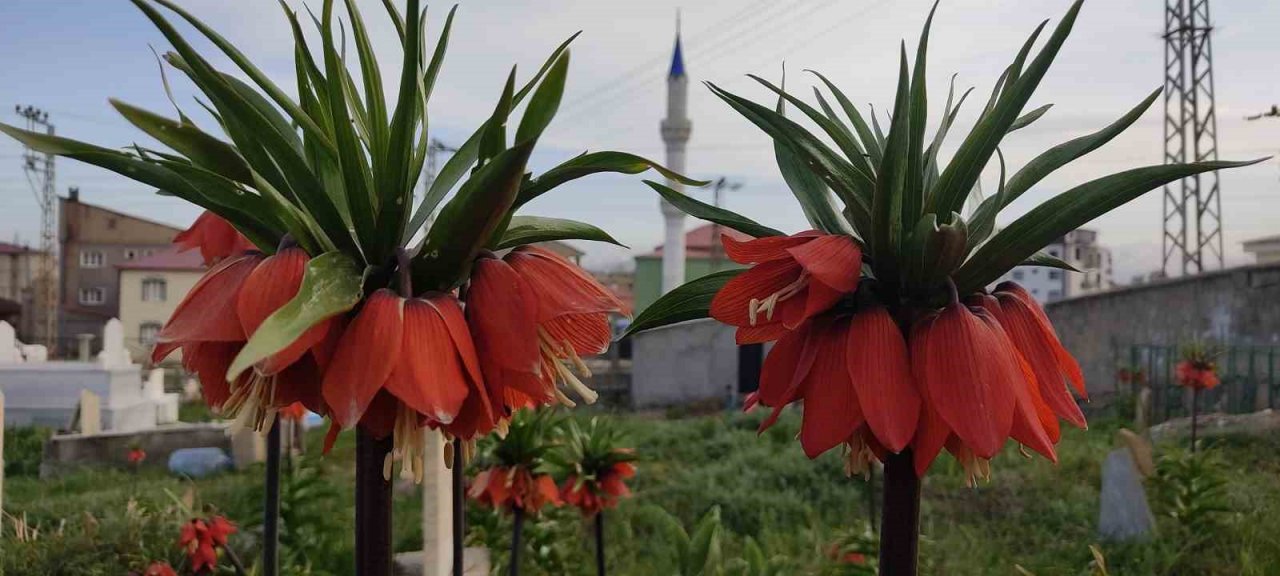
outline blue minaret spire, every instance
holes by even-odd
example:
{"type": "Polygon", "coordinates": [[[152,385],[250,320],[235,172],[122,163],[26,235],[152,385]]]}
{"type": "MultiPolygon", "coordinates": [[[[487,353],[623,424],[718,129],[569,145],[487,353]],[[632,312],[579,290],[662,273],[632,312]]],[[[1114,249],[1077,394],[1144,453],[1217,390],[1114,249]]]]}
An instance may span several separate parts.
{"type": "Polygon", "coordinates": [[[673,56],[669,73],[669,77],[681,77],[685,76],[685,71],[682,48],[680,29],[680,13],[677,9],[677,31],[673,56]]]}

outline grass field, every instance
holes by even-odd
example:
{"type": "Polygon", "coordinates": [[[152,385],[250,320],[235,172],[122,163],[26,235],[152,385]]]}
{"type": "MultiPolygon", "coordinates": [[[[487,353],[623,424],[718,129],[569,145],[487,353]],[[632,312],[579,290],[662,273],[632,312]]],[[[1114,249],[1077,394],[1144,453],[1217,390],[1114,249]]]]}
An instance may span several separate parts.
{"type": "MultiPolygon", "coordinates": [[[[862,534],[866,527],[866,483],[843,476],[840,459],[832,453],[810,463],[793,439],[799,424],[798,414],[790,414],[761,437],[754,432],[760,415],[710,415],[678,418],[615,416],[642,457],[633,486],[636,495],[607,517],[611,575],[678,574],[675,523],[689,528],[706,512],[718,506],[722,523],[721,554],[729,575],[749,536],[773,559],[778,574],[840,574],[857,567],[835,564],[827,553],[835,543],[862,534]]],[[[231,543],[248,560],[255,556],[262,469],[256,468],[198,481],[176,479],[160,471],[88,471],[52,480],[12,474],[5,483],[5,512],[39,531],[19,542],[10,516],[0,539],[3,574],[121,575],[159,558],[180,564],[181,552],[173,545],[188,508],[214,507],[243,528],[231,543]]],[[[994,462],[991,482],[966,489],[958,466],[943,458],[925,480],[922,520],[926,574],[1096,574],[1089,545],[1096,543],[1100,464],[1113,445],[1117,423],[1097,420],[1090,431],[1070,431],[1060,444],[1060,464],[1024,459],[1012,448],[994,462]]],[[[1225,481],[1220,497],[1227,511],[1188,519],[1174,480],[1154,478],[1147,487],[1158,518],[1158,536],[1147,544],[1099,545],[1112,575],[1151,574],[1280,575],[1280,439],[1230,438],[1215,440],[1213,465],[1182,484],[1208,483],[1215,476],[1225,481]]],[[[348,574],[352,563],[352,437],[348,434],[326,458],[308,456],[286,484],[283,513],[286,572],[292,574],[348,574]]],[[[529,523],[525,574],[589,574],[591,548],[586,527],[574,511],[557,510],[529,523]]],[[[409,486],[397,488],[395,519],[397,552],[420,548],[420,496],[409,486]]],[[[491,546],[500,565],[509,539],[507,521],[484,509],[469,510],[471,543],[491,546]]],[[[1157,455],[1179,454],[1176,446],[1157,446],[1157,455]]],[[[319,430],[313,430],[308,446],[319,447],[319,430]]]]}

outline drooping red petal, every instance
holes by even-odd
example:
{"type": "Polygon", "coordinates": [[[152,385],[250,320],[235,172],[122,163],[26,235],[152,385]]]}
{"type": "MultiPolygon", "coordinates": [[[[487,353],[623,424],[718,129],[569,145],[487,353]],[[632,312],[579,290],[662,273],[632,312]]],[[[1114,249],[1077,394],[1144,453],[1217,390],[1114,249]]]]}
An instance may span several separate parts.
{"type": "MultiPolygon", "coordinates": [[[[1053,443],[1045,429],[1037,402],[1044,403],[1039,398],[1035,374],[1000,325],[991,314],[984,311],[977,315],[988,327],[1003,353],[993,353],[992,358],[1002,363],[1002,371],[1015,375],[1015,381],[1011,382],[1010,389],[1014,396],[1015,406],[1014,416],[1009,435],[1016,441],[1035,450],[1056,463],[1057,458],[1053,443]]],[[[1049,418],[1055,425],[1056,420],[1049,418]]]]}
{"type": "MultiPolygon", "coordinates": [[[[750,327],[749,303],[754,299],[758,300],[763,299],[784,288],[798,279],[802,268],[792,260],[775,260],[756,265],[725,283],[713,299],[710,308],[710,316],[723,323],[740,327],[750,327]]],[[[762,313],[756,317],[756,326],[782,320],[776,315],[771,318],[762,313]]]]}
{"type": "Polygon", "coordinates": [[[815,364],[821,346],[814,337],[813,325],[809,324],[783,336],[766,357],[762,368],[760,388],[757,395],[757,400],[773,409],[770,415],[761,423],[759,430],[763,431],[774,424],[785,406],[803,397],[804,390],[803,383],[815,364]]]}
{"type": "Polygon", "coordinates": [[[348,427],[357,423],[377,392],[381,389],[400,359],[403,341],[405,300],[387,289],[381,289],[369,296],[363,307],[350,323],[341,338],[323,378],[322,393],[331,415],[341,426],[348,427]]]}
{"type": "Polygon", "coordinates": [[[819,234],[815,232],[804,232],[791,236],[775,236],[746,240],[739,240],[727,234],[721,234],[721,240],[726,256],[735,262],[746,265],[757,264],[772,260],[792,258],[787,249],[807,243],[814,239],[819,234]]]}
{"type": "Polygon", "coordinates": [[[912,376],[906,342],[889,312],[880,305],[857,311],[851,320],[847,348],[848,369],[860,405],[872,432],[880,443],[891,452],[898,453],[909,444],[914,435],[920,412],[921,400],[912,376]]]}
{"type": "Polygon", "coordinates": [[[205,265],[209,266],[223,259],[255,248],[251,242],[237,231],[232,225],[217,215],[209,211],[204,211],[190,227],[174,236],[174,243],[183,251],[199,248],[205,265]]]}
{"type": "Polygon", "coordinates": [[[375,438],[382,439],[392,435],[395,429],[398,414],[401,408],[400,402],[386,390],[382,389],[377,392],[369,403],[359,420],[359,428],[368,433],[375,438]]]}
{"type": "Polygon", "coordinates": [[[608,313],[582,313],[561,315],[543,322],[539,325],[555,342],[567,342],[573,347],[575,352],[581,356],[601,354],[607,350],[612,338],[608,313]]]}
{"type": "Polygon", "coordinates": [[[757,326],[746,326],[738,327],[735,333],[735,342],[739,345],[758,344],[777,340],[789,331],[782,323],[771,323],[757,326]]]}
{"type": "Polygon", "coordinates": [[[849,440],[854,432],[864,421],[847,365],[847,343],[850,323],[846,318],[832,321],[821,320],[814,323],[813,345],[817,347],[817,355],[812,367],[801,385],[804,391],[804,410],[800,435],[801,443],[807,456],[812,458],[849,440]]]}
{"type": "MultiPolygon", "coordinates": [[[[309,256],[300,247],[289,247],[263,260],[246,280],[237,300],[237,311],[245,334],[252,335],[265,319],[296,296],[301,284],[309,256]]],[[[287,347],[259,363],[257,369],[261,374],[269,375],[277,373],[297,360],[308,350],[323,339],[331,324],[326,320],[312,327],[287,347]]]]}
{"type": "Polygon", "coordinates": [[[852,237],[841,235],[821,235],[802,245],[788,248],[787,252],[816,280],[839,292],[847,293],[855,291],[860,276],[862,262],[861,251],[852,237]]]}
{"type": "MultiPolygon", "coordinates": [[[[247,339],[236,312],[236,302],[243,283],[262,259],[260,255],[246,255],[226,260],[207,272],[176,307],[169,320],[156,337],[159,345],[200,341],[242,342],[247,339]]],[[[157,351],[171,351],[173,347],[158,347],[157,351]]],[[[153,361],[159,362],[163,357],[155,358],[153,354],[153,361]]]]}
{"type": "Polygon", "coordinates": [[[467,297],[466,317],[486,378],[492,366],[532,373],[537,373],[539,362],[537,323],[537,295],[530,290],[517,272],[504,261],[494,258],[480,258],[473,266],[470,286],[467,297]]]}
{"type": "Polygon", "coordinates": [[[1022,302],[1035,318],[1039,329],[1049,341],[1053,343],[1055,355],[1058,359],[1059,367],[1080,396],[1087,399],[1087,392],[1084,381],[1083,373],[1074,357],[1062,345],[1052,324],[1038,301],[1019,285],[1011,281],[1006,281],[997,286],[997,293],[1006,293],[1012,295],[1022,302]]]}
{"type": "Polygon", "coordinates": [[[1054,413],[1079,428],[1086,427],[1085,419],[1079,407],[1068,391],[1066,382],[1067,378],[1060,366],[1054,342],[1050,341],[1045,332],[1041,330],[1033,312],[1018,297],[1002,292],[996,296],[1001,303],[1002,313],[998,319],[1035,374],[1040,395],[1054,413]]]}
{"type": "Polygon", "coordinates": [[[446,424],[453,421],[470,391],[467,375],[455,344],[439,308],[428,300],[412,299],[405,304],[404,317],[403,348],[395,368],[386,382],[385,388],[410,408],[436,422],[446,424]]]}
{"type": "Polygon", "coordinates": [[[316,361],[311,354],[306,354],[298,360],[276,374],[274,398],[270,405],[277,407],[286,407],[298,402],[307,409],[319,413],[323,413],[325,409],[324,399],[321,390],[322,374],[316,361]]]}
{"type": "Polygon", "coordinates": [[[629,310],[607,289],[583,270],[562,257],[547,250],[533,246],[522,246],[503,257],[521,276],[538,297],[538,321],[542,322],[564,314],[577,313],[602,313],[615,312],[629,314],[629,310]]]}
{"type": "Polygon", "coordinates": [[[211,408],[218,410],[230,396],[230,389],[226,377],[228,367],[243,346],[243,342],[194,342],[183,346],[183,365],[188,371],[196,374],[200,382],[205,403],[211,408]]]}
{"type": "Polygon", "coordinates": [[[1009,432],[1014,415],[1015,399],[1008,386],[1018,375],[1008,373],[1003,364],[992,360],[992,354],[1006,354],[981,320],[965,306],[957,303],[945,307],[922,334],[925,347],[924,369],[915,372],[925,374],[923,385],[929,389],[928,396],[934,408],[956,435],[981,458],[991,458],[998,452],[1009,432]]]}

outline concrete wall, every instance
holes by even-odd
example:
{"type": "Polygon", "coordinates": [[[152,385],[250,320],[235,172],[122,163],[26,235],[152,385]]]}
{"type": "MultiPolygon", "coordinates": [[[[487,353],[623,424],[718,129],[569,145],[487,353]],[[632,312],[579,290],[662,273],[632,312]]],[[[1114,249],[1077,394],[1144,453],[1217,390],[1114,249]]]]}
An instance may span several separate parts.
{"type": "Polygon", "coordinates": [[[6,425],[11,426],[41,425],[61,429],[70,425],[80,400],[81,390],[89,390],[101,398],[101,422],[105,429],[131,430],[155,426],[156,410],[154,403],[144,401],[140,366],[104,368],[95,362],[50,362],[46,363],[14,364],[0,366],[0,389],[6,396],[6,425]]]}
{"type": "Polygon", "coordinates": [[[633,407],[640,409],[678,405],[718,399],[727,401],[731,389],[736,392],[738,380],[738,350],[734,338],[734,329],[709,319],[686,322],[642,333],[633,337],[633,358],[631,391],[633,407]]]}
{"type": "Polygon", "coordinates": [[[1241,267],[1112,291],[1048,304],[1046,310],[1064,344],[1080,360],[1090,391],[1111,391],[1114,387],[1114,373],[1117,368],[1113,347],[1137,344],[1176,345],[1197,337],[1232,344],[1280,344],[1280,264],[1241,267]]]}
{"type": "MultiPolygon", "coordinates": [[[[203,275],[202,271],[144,270],[124,269],[119,272],[119,311],[127,347],[135,362],[148,362],[152,343],[141,341],[141,328],[145,323],[163,325],[169,318],[177,306],[203,275]],[[159,279],[166,283],[165,298],[160,300],[143,301],[143,282],[149,279],[159,279]]],[[[176,352],[173,357],[179,358],[176,352]]]]}

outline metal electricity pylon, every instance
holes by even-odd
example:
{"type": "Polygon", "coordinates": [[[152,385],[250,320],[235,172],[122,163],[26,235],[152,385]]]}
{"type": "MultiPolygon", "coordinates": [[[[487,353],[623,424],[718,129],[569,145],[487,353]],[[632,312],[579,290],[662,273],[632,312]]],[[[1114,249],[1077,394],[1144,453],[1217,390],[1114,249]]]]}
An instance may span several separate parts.
{"type": "MultiPolygon", "coordinates": [[[[50,354],[56,353],[58,325],[58,304],[56,263],[57,251],[55,231],[57,206],[55,187],[55,156],[51,154],[39,154],[27,147],[21,157],[23,168],[34,191],[41,211],[40,268],[37,289],[36,307],[42,314],[41,322],[44,342],[50,354]]],[[[49,122],[48,113],[31,106],[15,106],[15,112],[25,120],[27,130],[32,131],[42,128],[51,136],[55,133],[54,125],[49,122]]]]}
{"type": "MultiPolygon", "coordinates": [[[[1217,129],[1214,98],[1209,0],[1165,0],[1165,86],[1164,163],[1217,160],[1217,129]]],[[[1198,273],[1215,266],[1221,268],[1223,264],[1223,235],[1219,177],[1215,171],[1186,178],[1164,186],[1163,217],[1163,271],[1167,276],[1179,271],[1183,275],[1198,273]]]]}

